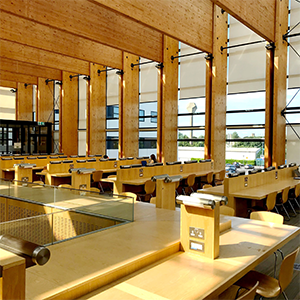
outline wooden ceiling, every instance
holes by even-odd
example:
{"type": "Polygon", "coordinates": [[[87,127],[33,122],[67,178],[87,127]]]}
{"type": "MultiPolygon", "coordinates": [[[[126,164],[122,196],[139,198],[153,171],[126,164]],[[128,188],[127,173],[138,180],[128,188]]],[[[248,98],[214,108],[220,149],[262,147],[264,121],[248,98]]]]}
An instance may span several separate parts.
{"type": "Polygon", "coordinates": [[[247,1],[233,0],[154,0],[150,1],[140,0],[64,0],[62,6],[62,0],[1,0],[0,5],[0,84],[9,87],[15,87],[17,82],[36,84],[39,77],[61,80],[61,71],[66,71],[88,75],[91,62],[118,69],[122,69],[122,52],[125,51],[158,62],[162,61],[163,35],[165,34],[205,52],[212,53],[213,4],[218,5],[261,36],[270,41],[274,41],[275,7],[276,0],[251,0],[247,1]]]}

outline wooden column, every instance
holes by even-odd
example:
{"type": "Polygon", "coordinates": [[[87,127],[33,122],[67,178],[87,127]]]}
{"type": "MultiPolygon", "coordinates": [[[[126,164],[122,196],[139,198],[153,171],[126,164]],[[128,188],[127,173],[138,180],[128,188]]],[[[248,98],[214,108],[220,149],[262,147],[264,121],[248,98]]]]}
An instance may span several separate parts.
{"type": "Polygon", "coordinates": [[[139,62],[139,57],[125,52],[123,54],[123,80],[121,86],[122,91],[119,94],[119,154],[120,157],[134,157],[138,156],[139,150],[139,66],[131,67],[131,63],[135,64],[139,62]]]}
{"type": "Polygon", "coordinates": [[[61,147],[60,151],[67,155],[73,155],[78,153],[78,131],[77,133],[78,125],[78,78],[73,78],[70,81],[69,75],[77,75],[67,72],[63,71],[62,80],[62,94],[60,107],[61,109],[59,128],[60,129],[61,137],[60,144],[61,142],[61,147]]]}
{"type": "Polygon", "coordinates": [[[48,82],[48,84],[44,81],[48,78],[43,78],[39,77],[38,80],[37,104],[36,109],[37,119],[35,119],[39,122],[53,122],[53,96],[54,82],[48,82]]]}
{"type": "Polygon", "coordinates": [[[86,135],[87,137],[87,150],[88,154],[106,154],[106,72],[102,72],[98,74],[98,70],[105,70],[107,67],[92,63],[90,65],[90,80],[88,85],[87,94],[87,131],[86,135]]]}
{"type": "Polygon", "coordinates": [[[205,135],[204,154],[204,158],[206,159],[210,159],[211,157],[211,111],[212,91],[212,55],[208,55],[206,58],[206,88],[205,92],[206,96],[205,117],[205,135]]]}
{"type": "Polygon", "coordinates": [[[272,165],[272,154],[273,136],[272,132],[273,124],[273,108],[274,86],[274,51],[273,47],[266,50],[266,93],[265,126],[265,141],[264,160],[264,164],[266,168],[272,165]]]}
{"type": "Polygon", "coordinates": [[[212,89],[211,112],[211,132],[210,136],[211,152],[211,158],[214,160],[214,169],[224,169],[225,167],[226,130],[226,93],[227,71],[227,50],[221,51],[220,46],[227,47],[227,13],[221,10],[218,6],[214,5],[213,39],[213,50],[212,73],[212,89]]]}
{"type": "Polygon", "coordinates": [[[288,31],[288,0],[276,0],[276,11],[275,34],[275,42],[274,65],[274,88],[273,111],[273,134],[272,157],[272,165],[277,166],[285,163],[285,150],[286,128],[286,123],[285,118],[281,116],[281,111],[286,107],[286,86],[287,64],[287,42],[283,40],[282,36],[288,31]]]}
{"type": "Polygon", "coordinates": [[[19,120],[32,121],[33,117],[33,89],[32,85],[25,86],[25,84],[23,83],[18,83],[18,87],[16,101],[16,120],[19,120]]]}
{"type": "Polygon", "coordinates": [[[178,60],[171,60],[171,56],[178,56],[178,41],[165,35],[164,34],[163,47],[163,69],[159,69],[158,84],[158,101],[157,105],[158,109],[157,118],[157,154],[158,160],[162,162],[171,161],[176,161],[178,148],[177,145],[177,136],[178,114],[178,60]]]}

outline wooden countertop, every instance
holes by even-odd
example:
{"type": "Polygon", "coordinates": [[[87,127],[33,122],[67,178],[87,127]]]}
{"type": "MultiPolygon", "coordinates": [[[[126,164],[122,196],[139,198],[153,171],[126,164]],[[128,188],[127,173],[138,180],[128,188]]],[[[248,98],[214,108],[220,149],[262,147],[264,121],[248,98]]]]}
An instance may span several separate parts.
{"type": "MultiPolygon", "coordinates": [[[[26,270],[26,299],[49,299],[51,295],[57,294],[57,299],[62,299],[64,290],[73,291],[77,288],[87,288],[92,284],[98,282],[106,282],[111,276],[115,279],[122,275],[126,275],[132,271],[178,251],[179,247],[180,225],[180,212],[176,211],[160,209],[156,209],[153,204],[136,202],[134,207],[135,211],[135,222],[120,226],[54,245],[49,246],[51,253],[51,257],[48,263],[41,267],[37,265],[26,270]],[[93,283],[85,283],[90,280],[93,283]]],[[[75,295],[68,298],[74,299],[75,295]]]]}
{"type": "Polygon", "coordinates": [[[203,189],[198,189],[197,192],[201,193],[217,195],[218,196],[223,196],[224,194],[224,185],[218,185],[220,186],[216,186],[203,189]]]}
{"type": "Polygon", "coordinates": [[[219,294],[229,287],[236,281],[270,255],[277,249],[299,234],[300,228],[295,227],[245,219],[226,216],[225,218],[232,220],[232,229],[227,231],[220,235],[220,257],[214,260],[183,252],[178,252],[158,263],[154,264],[119,281],[115,284],[107,287],[102,288],[84,297],[84,299],[125,299],[129,300],[142,299],[213,299],[217,299],[219,294]]]}

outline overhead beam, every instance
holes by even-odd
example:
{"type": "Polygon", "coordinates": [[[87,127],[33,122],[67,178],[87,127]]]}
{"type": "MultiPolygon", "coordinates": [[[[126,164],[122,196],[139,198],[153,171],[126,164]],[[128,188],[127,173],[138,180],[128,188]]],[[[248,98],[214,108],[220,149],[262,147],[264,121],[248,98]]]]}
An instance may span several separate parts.
{"type": "Polygon", "coordinates": [[[16,82],[32,84],[37,85],[37,77],[28,75],[19,74],[0,70],[0,80],[4,80],[16,82]]]}
{"type": "Polygon", "coordinates": [[[79,0],[66,1],[63,6],[61,0],[14,0],[12,1],[1,1],[0,8],[7,12],[33,20],[39,23],[48,25],[77,35],[118,49],[127,51],[152,60],[161,61],[162,34],[144,25],[124,16],[110,9],[91,2],[79,0]]]}
{"type": "Polygon", "coordinates": [[[265,39],[269,41],[275,41],[275,0],[259,0],[261,1],[253,0],[246,1],[232,0],[211,0],[213,2],[246,26],[265,39]]]}
{"type": "Polygon", "coordinates": [[[89,73],[89,62],[85,61],[58,54],[51,52],[24,45],[18,43],[0,39],[0,56],[6,58],[24,62],[34,64],[39,66],[43,66],[51,68],[58,68],[61,70],[65,70],[77,73],[88,75],[89,73]]]}
{"type": "Polygon", "coordinates": [[[0,38],[11,41],[64,55],[92,62],[101,63],[107,66],[120,69],[122,68],[122,51],[78,36],[70,33],[29,20],[3,11],[1,11],[0,28],[0,38]]]}
{"type": "Polygon", "coordinates": [[[57,69],[55,69],[44,67],[39,66],[28,63],[21,62],[6,58],[0,57],[0,70],[9,72],[38,77],[43,77],[58,80],[62,81],[61,80],[61,71],[57,69]]]}
{"type": "Polygon", "coordinates": [[[104,0],[94,0],[94,1],[132,18],[137,21],[147,25],[165,34],[199,49],[208,52],[212,53],[212,21],[213,5],[211,1],[205,0],[163,0],[165,1],[157,0],[148,1],[140,0],[116,0],[112,1],[104,0]]]}
{"type": "Polygon", "coordinates": [[[0,79],[0,87],[13,88],[17,88],[17,82],[13,81],[5,80],[0,79]]]}

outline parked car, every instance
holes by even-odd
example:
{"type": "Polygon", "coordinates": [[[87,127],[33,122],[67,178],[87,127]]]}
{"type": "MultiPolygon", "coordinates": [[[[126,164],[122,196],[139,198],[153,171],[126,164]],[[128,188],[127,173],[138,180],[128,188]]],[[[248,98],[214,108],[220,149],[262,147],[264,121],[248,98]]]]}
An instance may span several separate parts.
{"type": "Polygon", "coordinates": [[[235,173],[236,173],[237,168],[235,167],[237,166],[231,165],[226,167],[225,168],[225,169],[227,173],[232,173],[230,174],[235,173]]]}
{"type": "Polygon", "coordinates": [[[244,168],[247,169],[254,169],[254,166],[250,164],[246,164],[244,168]]]}
{"type": "Polygon", "coordinates": [[[238,162],[234,162],[233,165],[237,167],[235,168],[239,168],[245,166],[243,164],[238,162]]]}

